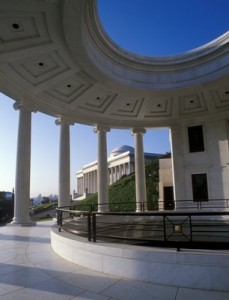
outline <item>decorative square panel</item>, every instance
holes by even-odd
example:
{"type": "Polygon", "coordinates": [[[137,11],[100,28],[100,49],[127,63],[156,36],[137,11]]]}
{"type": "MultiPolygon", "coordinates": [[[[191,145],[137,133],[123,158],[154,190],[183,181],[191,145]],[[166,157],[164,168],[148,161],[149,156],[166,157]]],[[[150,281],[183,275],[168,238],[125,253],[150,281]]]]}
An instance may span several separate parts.
{"type": "Polygon", "coordinates": [[[104,113],[107,109],[113,102],[116,97],[116,95],[112,94],[114,95],[102,95],[96,96],[81,104],[78,106],[82,109],[86,109],[88,111],[100,113],[104,113]]]}
{"type": "Polygon", "coordinates": [[[165,116],[166,117],[171,116],[173,100],[173,98],[168,99],[162,98],[158,99],[151,99],[148,104],[147,107],[147,112],[145,115],[145,117],[149,118],[150,117],[161,117],[165,116]]]}
{"type": "Polygon", "coordinates": [[[3,11],[0,10],[0,40],[1,44],[0,53],[8,53],[11,51],[22,49],[25,49],[46,43],[50,43],[51,42],[47,27],[45,15],[43,12],[37,13],[33,11],[32,12],[28,11],[17,11],[13,12],[3,11]]]}
{"type": "Polygon", "coordinates": [[[65,72],[69,69],[60,55],[57,51],[55,51],[50,53],[27,59],[15,62],[10,64],[10,67],[16,72],[18,76],[29,82],[34,86],[36,86],[48,80],[65,72]]]}
{"type": "Polygon", "coordinates": [[[210,93],[212,97],[215,107],[218,108],[229,106],[229,88],[222,88],[218,90],[211,90],[210,93]]]}
{"type": "Polygon", "coordinates": [[[59,83],[53,86],[46,91],[46,94],[54,100],[58,99],[59,100],[65,102],[69,104],[73,107],[77,104],[78,98],[79,97],[89,90],[93,85],[93,80],[92,80],[84,74],[82,73],[85,73],[81,71],[63,80],[59,83]]]}
{"type": "Polygon", "coordinates": [[[177,221],[178,217],[170,215],[171,216],[164,216],[163,218],[164,232],[164,236],[165,240],[170,241],[174,240],[179,241],[190,241],[192,240],[191,223],[191,217],[189,216],[180,216],[179,219],[181,220],[177,221]]]}
{"type": "Polygon", "coordinates": [[[119,99],[116,103],[116,109],[113,109],[113,111],[112,115],[120,116],[137,117],[142,107],[144,100],[144,98],[140,99],[130,99],[125,98],[127,99],[119,99]]]}
{"type": "Polygon", "coordinates": [[[203,94],[191,94],[189,95],[185,95],[179,98],[180,115],[181,114],[187,114],[207,111],[208,110],[207,107],[205,99],[203,94]]]}
{"type": "Polygon", "coordinates": [[[34,17],[11,17],[1,16],[0,14],[0,34],[2,42],[13,42],[18,40],[25,39],[35,38],[39,37],[39,33],[36,27],[34,17]]]}

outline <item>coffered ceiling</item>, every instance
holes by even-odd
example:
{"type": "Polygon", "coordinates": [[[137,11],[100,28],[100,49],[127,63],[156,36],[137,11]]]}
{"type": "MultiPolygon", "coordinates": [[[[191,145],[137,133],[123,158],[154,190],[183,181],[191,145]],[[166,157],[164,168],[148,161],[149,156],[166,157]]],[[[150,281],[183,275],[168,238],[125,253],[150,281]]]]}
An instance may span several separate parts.
{"type": "Polygon", "coordinates": [[[121,49],[111,41],[102,28],[97,13],[96,0],[0,0],[0,90],[17,101],[22,101],[36,110],[58,117],[62,117],[72,122],[96,125],[101,124],[119,128],[169,126],[182,120],[215,115],[227,115],[229,110],[229,33],[202,47],[183,55],[159,58],[138,56],[121,49]]]}

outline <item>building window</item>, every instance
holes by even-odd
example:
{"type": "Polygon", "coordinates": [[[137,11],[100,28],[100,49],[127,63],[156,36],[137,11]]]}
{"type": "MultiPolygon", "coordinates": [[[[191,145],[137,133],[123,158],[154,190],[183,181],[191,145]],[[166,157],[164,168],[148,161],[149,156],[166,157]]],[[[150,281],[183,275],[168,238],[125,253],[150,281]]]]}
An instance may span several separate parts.
{"type": "Polygon", "coordinates": [[[192,183],[193,197],[193,201],[207,201],[208,199],[208,195],[207,178],[207,174],[192,174],[192,183]]]}
{"type": "Polygon", "coordinates": [[[188,127],[188,133],[189,145],[189,149],[190,153],[197,152],[201,152],[205,150],[204,148],[204,144],[203,129],[201,125],[200,126],[196,126],[188,127]]]}

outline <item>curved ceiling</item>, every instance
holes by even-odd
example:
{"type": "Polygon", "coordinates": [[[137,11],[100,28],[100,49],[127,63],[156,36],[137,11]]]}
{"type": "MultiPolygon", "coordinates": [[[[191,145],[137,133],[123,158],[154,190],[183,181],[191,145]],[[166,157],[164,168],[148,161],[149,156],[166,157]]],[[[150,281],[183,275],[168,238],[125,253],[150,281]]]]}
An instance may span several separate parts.
{"type": "Polygon", "coordinates": [[[155,57],[145,57],[131,54],[117,47],[104,32],[98,18],[96,0],[20,0],[0,1],[0,90],[17,101],[23,101],[33,109],[58,117],[62,117],[69,121],[93,125],[102,124],[117,128],[170,126],[187,118],[207,116],[227,113],[229,106],[229,33],[225,34],[212,42],[186,54],[161,58],[155,57]]]}
{"type": "Polygon", "coordinates": [[[223,34],[229,29],[227,11],[229,8],[228,0],[219,0],[213,0],[209,1],[207,6],[203,2],[198,0],[186,1],[180,1],[162,0],[158,1],[146,0],[124,0],[118,0],[112,1],[102,0],[98,0],[98,14],[104,29],[112,40],[118,45],[129,52],[146,56],[158,56],[175,55],[186,52],[201,46],[209,42],[223,34]]]}

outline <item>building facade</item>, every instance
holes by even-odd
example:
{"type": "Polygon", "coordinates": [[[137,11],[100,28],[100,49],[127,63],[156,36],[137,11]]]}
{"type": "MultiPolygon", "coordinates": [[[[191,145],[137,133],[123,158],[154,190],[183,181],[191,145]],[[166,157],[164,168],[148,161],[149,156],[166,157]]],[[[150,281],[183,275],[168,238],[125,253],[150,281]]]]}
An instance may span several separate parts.
{"type": "Polygon", "coordinates": [[[221,119],[214,117],[215,118],[202,119],[180,123],[180,126],[172,127],[170,131],[172,158],[160,160],[160,167],[159,200],[163,201],[167,199],[175,200],[174,206],[178,209],[180,204],[184,208],[192,206],[192,202],[197,202],[201,201],[202,206],[228,208],[229,190],[228,182],[229,176],[229,125],[228,118],[221,119]]]}

